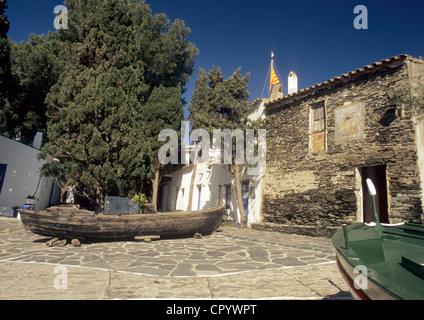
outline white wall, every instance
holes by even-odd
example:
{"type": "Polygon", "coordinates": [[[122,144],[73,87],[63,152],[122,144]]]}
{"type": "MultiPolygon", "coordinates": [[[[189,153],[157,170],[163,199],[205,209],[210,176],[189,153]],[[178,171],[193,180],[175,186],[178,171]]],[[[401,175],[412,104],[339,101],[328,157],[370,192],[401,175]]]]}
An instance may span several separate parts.
{"type": "MultiPolygon", "coordinates": [[[[225,185],[231,185],[231,199],[230,208],[226,213],[227,217],[231,217],[235,221],[240,222],[240,213],[238,208],[233,178],[228,165],[220,164],[222,160],[218,151],[213,149],[212,144],[209,153],[210,163],[201,163],[197,165],[196,176],[194,182],[192,201],[192,210],[212,208],[221,205],[225,205],[225,185]],[[199,205],[199,190],[198,186],[201,186],[200,201],[199,205]]],[[[188,206],[191,180],[194,166],[192,163],[166,176],[173,179],[163,186],[162,203],[162,211],[187,210],[188,206]]],[[[261,176],[248,176],[245,171],[242,177],[242,181],[249,181],[248,219],[248,224],[256,223],[260,221],[261,209],[261,176]]],[[[265,99],[256,99],[248,119],[253,120],[260,118],[264,119],[265,99]]],[[[189,153],[196,148],[192,145],[186,147],[185,159],[189,159],[189,153]]]]}
{"type": "Polygon", "coordinates": [[[419,169],[419,173],[421,184],[421,202],[424,207],[424,119],[422,118],[420,119],[414,119],[415,124],[416,128],[416,135],[417,155],[418,157],[417,162],[419,169]]]}
{"type": "MultiPolygon", "coordinates": [[[[196,176],[194,182],[192,201],[192,210],[197,210],[197,208],[204,209],[216,207],[225,204],[225,185],[231,185],[231,199],[230,208],[226,213],[227,217],[239,222],[240,218],[232,175],[229,171],[228,165],[202,163],[197,165],[196,176]],[[198,186],[201,186],[200,199],[199,205],[199,190],[198,186]]],[[[172,181],[167,183],[164,187],[164,194],[162,198],[162,208],[167,208],[163,211],[172,210],[180,210],[185,211],[188,207],[191,179],[194,167],[194,165],[188,165],[173,173],[167,176],[172,178],[172,181]]],[[[250,180],[249,189],[248,224],[259,222],[260,218],[261,198],[261,181],[260,177],[243,175],[243,181],[250,180]]]]}
{"type": "Polygon", "coordinates": [[[12,207],[17,206],[21,207],[25,202],[26,196],[35,194],[35,198],[38,199],[35,205],[35,209],[42,210],[49,204],[52,190],[57,198],[58,192],[51,179],[46,177],[40,178],[39,174],[41,168],[45,162],[44,160],[37,160],[36,157],[39,152],[39,150],[20,143],[0,135],[0,164],[7,164],[6,174],[0,196],[0,215],[10,215],[12,212],[12,207]]]}
{"type": "MultiPolygon", "coordinates": [[[[211,208],[217,206],[220,196],[218,193],[219,185],[230,184],[231,182],[231,175],[228,171],[227,166],[218,164],[213,165],[203,164],[197,164],[196,174],[193,191],[192,204],[192,209],[196,210],[198,206],[199,195],[198,190],[198,186],[201,186],[200,201],[200,208],[202,209],[211,208]]],[[[194,167],[194,165],[188,165],[168,176],[172,177],[172,181],[168,185],[168,200],[163,197],[163,201],[170,201],[170,210],[187,210],[188,206],[191,179],[194,167]]],[[[166,207],[165,202],[162,207],[166,207]]]]}

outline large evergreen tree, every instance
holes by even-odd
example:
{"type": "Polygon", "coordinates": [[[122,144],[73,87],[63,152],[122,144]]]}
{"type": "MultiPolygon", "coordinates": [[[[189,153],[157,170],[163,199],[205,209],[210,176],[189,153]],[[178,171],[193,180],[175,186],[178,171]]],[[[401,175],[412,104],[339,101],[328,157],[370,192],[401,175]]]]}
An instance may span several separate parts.
{"type": "Polygon", "coordinates": [[[16,115],[14,112],[11,96],[12,88],[11,72],[10,53],[10,45],[7,36],[9,28],[9,22],[5,13],[7,6],[6,0],[0,0],[0,133],[9,136],[13,136],[13,125],[16,115]]]}
{"type": "Polygon", "coordinates": [[[0,117],[0,133],[30,145],[37,131],[45,132],[47,119],[46,112],[45,98],[50,89],[56,82],[67,58],[66,53],[70,52],[64,48],[68,45],[58,40],[58,33],[50,33],[46,35],[29,34],[29,41],[18,44],[9,40],[6,35],[9,28],[9,22],[4,14],[7,7],[5,0],[0,0],[0,117]]]}
{"type": "MultiPolygon", "coordinates": [[[[69,55],[76,57],[71,63],[67,63],[57,82],[51,89],[46,99],[49,119],[47,127],[48,142],[43,146],[42,157],[52,156],[60,160],[64,182],[75,187],[95,202],[98,211],[102,210],[104,198],[106,194],[125,195],[129,192],[138,190],[142,180],[153,177],[151,163],[154,158],[150,152],[153,148],[148,138],[158,130],[150,126],[156,121],[143,109],[166,103],[173,111],[163,108],[159,116],[166,119],[162,123],[167,126],[174,121],[179,122],[177,109],[181,109],[181,90],[192,71],[197,50],[186,38],[189,32],[182,21],[176,20],[172,25],[164,14],[152,16],[149,6],[135,0],[87,0],[83,1],[69,0],[64,3],[68,8],[68,30],[58,30],[61,41],[71,43],[69,55]],[[171,103],[159,93],[167,88],[176,88],[178,99],[171,103]]],[[[57,175],[58,168],[55,164],[49,164],[44,171],[57,175]]]]}
{"type": "Polygon", "coordinates": [[[6,0],[0,0],[0,84],[5,83],[8,72],[10,72],[10,59],[9,55],[10,53],[10,49],[7,37],[7,35],[9,28],[9,22],[5,13],[7,8],[7,4],[6,0]]]}
{"type": "Polygon", "coordinates": [[[38,131],[46,133],[47,120],[46,113],[47,109],[45,101],[47,95],[51,87],[58,81],[60,73],[64,71],[64,66],[71,60],[75,58],[70,54],[69,44],[63,42],[58,39],[58,34],[50,32],[48,35],[40,35],[30,34],[28,42],[12,43],[11,51],[12,69],[12,75],[15,82],[14,89],[14,97],[13,112],[15,120],[13,124],[13,130],[17,139],[26,144],[31,144],[35,135],[38,131]]]}

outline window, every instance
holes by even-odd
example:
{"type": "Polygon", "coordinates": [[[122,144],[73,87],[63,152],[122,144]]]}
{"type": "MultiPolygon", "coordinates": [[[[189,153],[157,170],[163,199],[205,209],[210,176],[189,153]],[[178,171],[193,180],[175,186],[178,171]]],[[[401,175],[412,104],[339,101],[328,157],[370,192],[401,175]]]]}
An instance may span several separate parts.
{"type": "Polygon", "coordinates": [[[325,116],[325,108],[324,103],[321,103],[311,108],[312,124],[311,126],[312,134],[315,133],[321,132],[325,130],[326,117],[325,116]]]}
{"type": "Polygon", "coordinates": [[[201,200],[201,196],[202,186],[200,183],[198,186],[197,184],[198,194],[198,199],[197,206],[197,210],[200,210],[201,206],[200,207],[201,200]]]}
{"type": "Polygon", "coordinates": [[[249,183],[248,181],[242,183],[242,198],[244,210],[245,216],[248,216],[248,212],[249,194],[249,183]]]}
{"type": "Polygon", "coordinates": [[[0,195],[1,193],[3,184],[5,177],[7,165],[5,164],[0,164],[0,195]]]}
{"type": "Polygon", "coordinates": [[[225,208],[228,209],[230,208],[231,198],[231,185],[225,185],[225,208]]]}
{"type": "Polygon", "coordinates": [[[311,106],[310,113],[311,126],[310,124],[311,132],[311,139],[310,148],[311,152],[326,151],[326,116],[325,103],[326,102],[322,101],[311,106]]]}

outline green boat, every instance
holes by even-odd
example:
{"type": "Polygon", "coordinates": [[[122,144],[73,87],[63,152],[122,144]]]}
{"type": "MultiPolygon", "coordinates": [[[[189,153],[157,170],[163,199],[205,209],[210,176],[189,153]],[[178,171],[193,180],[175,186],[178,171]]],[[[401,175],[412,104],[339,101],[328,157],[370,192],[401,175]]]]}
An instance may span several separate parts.
{"type": "Polygon", "coordinates": [[[348,284],[355,299],[364,300],[419,300],[424,299],[424,225],[408,223],[403,223],[394,225],[382,224],[378,218],[375,202],[376,191],[372,183],[368,178],[367,183],[371,196],[372,204],[373,222],[369,224],[363,223],[357,223],[343,226],[343,229],[334,234],[332,239],[336,252],[337,265],[342,275],[348,284]]]}

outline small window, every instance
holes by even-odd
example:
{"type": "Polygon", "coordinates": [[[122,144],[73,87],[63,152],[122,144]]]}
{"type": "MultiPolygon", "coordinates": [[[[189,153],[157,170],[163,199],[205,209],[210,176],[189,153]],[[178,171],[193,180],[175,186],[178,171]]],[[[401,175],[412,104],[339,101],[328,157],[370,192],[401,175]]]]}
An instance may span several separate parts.
{"type": "Polygon", "coordinates": [[[326,127],[326,117],[324,101],[311,107],[311,132],[312,134],[320,132],[325,131],[326,127]]]}
{"type": "Polygon", "coordinates": [[[231,185],[225,185],[225,208],[228,209],[230,208],[231,198],[231,185]]]}
{"type": "Polygon", "coordinates": [[[1,194],[3,183],[5,178],[7,165],[5,164],[0,164],[0,194],[1,194]]]}
{"type": "Polygon", "coordinates": [[[311,130],[310,143],[310,151],[313,153],[326,150],[326,114],[325,103],[326,102],[322,101],[311,106],[310,113],[310,119],[311,123],[310,126],[311,130]]]}

